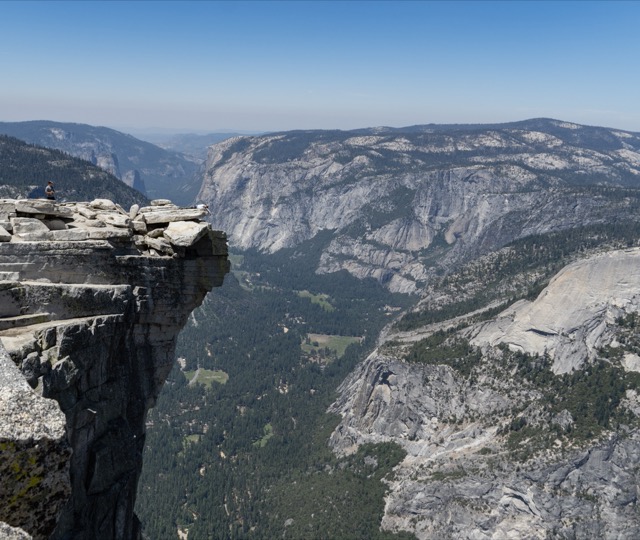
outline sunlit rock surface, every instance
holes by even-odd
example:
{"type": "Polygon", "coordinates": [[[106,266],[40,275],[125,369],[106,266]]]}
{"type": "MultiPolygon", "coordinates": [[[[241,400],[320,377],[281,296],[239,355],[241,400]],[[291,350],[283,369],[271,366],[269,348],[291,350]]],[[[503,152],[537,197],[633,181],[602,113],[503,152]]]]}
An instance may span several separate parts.
{"type": "Polygon", "coordinates": [[[594,356],[596,349],[611,342],[611,334],[608,328],[616,319],[627,312],[640,310],[640,248],[621,251],[616,251],[579,261],[566,267],[552,279],[548,286],[534,302],[520,301],[481,328],[471,342],[476,345],[505,343],[511,348],[531,354],[547,354],[554,360],[553,369],[555,373],[566,373],[581,367],[584,361],[594,356]]]}
{"type": "Polygon", "coordinates": [[[153,405],[174,361],[175,338],[192,311],[212,288],[221,284],[228,269],[226,236],[202,222],[203,212],[193,208],[182,209],[164,200],[155,201],[148,207],[125,210],[108,200],[63,204],[39,200],[0,200],[0,426],[0,446],[3,483],[0,489],[0,518],[18,539],[23,532],[35,538],[83,539],[140,538],[140,530],[133,509],[144,444],[146,412],[153,405]]]}
{"type": "Polygon", "coordinates": [[[609,198],[605,191],[582,189],[586,186],[636,186],[640,173],[640,134],[579,125],[547,119],[539,119],[487,126],[416,126],[395,129],[382,127],[349,131],[300,131],[232,138],[211,147],[198,199],[209,204],[214,225],[228,232],[230,244],[241,249],[253,248],[270,253],[311,241],[320,256],[317,273],[330,273],[345,270],[359,278],[374,278],[393,292],[417,293],[435,272],[506,245],[517,238],[591,224],[634,218],[638,212],[634,197],[609,198]]]}
{"type": "MultiPolygon", "coordinates": [[[[595,437],[585,439],[569,435],[576,420],[568,410],[551,409],[543,386],[532,385],[511,365],[503,363],[504,347],[551,359],[550,366],[557,376],[572,370],[589,371],[589,362],[599,348],[611,347],[622,352],[606,361],[627,372],[638,371],[638,354],[623,351],[619,332],[626,332],[615,321],[640,313],[640,249],[627,249],[598,254],[564,267],[533,302],[521,301],[491,321],[475,323],[458,331],[479,347],[477,367],[467,375],[443,363],[411,363],[404,357],[411,344],[440,328],[447,328],[446,321],[407,332],[386,331],[379,343],[379,347],[348,376],[339,389],[339,397],[330,409],[342,417],[329,442],[337,454],[351,454],[362,444],[394,441],[408,453],[389,480],[381,528],[392,531],[409,531],[421,540],[460,539],[498,539],[597,538],[633,540],[640,529],[638,506],[640,435],[637,421],[640,411],[637,389],[627,389],[620,398],[621,418],[595,437]],[[519,445],[517,435],[525,432],[519,445]],[[528,431],[518,432],[526,424],[528,431]]],[[[563,385],[551,399],[563,409],[563,385]]],[[[591,396],[581,395],[585,412],[591,396]]],[[[461,324],[449,320],[449,328],[461,324]]]]}

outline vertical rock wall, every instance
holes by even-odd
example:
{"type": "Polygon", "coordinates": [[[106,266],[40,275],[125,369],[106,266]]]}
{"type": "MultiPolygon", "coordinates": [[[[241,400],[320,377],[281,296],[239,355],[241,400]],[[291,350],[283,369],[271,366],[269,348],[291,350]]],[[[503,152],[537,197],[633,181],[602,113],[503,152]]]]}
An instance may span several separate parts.
{"type": "Polygon", "coordinates": [[[221,284],[228,270],[226,237],[202,222],[203,212],[196,209],[180,209],[163,200],[145,209],[134,208],[128,213],[107,201],[63,206],[40,201],[35,213],[24,212],[24,203],[0,200],[0,227],[7,233],[0,243],[0,360],[0,369],[13,375],[0,376],[0,424],[7,428],[0,432],[0,451],[9,471],[22,467],[13,481],[4,470],[0,499],[0,520],[37,538],[70,539],[140,539],[139,523],[133,512],[137,484],[142,464],[146,413],[153,405],[173,364],[176,338],[192,310],[200,304],[209,290],[221,284]],[[21,407],[21,416],[15,413],[16,394],[41,405],[21,407]],[[36,453],[46,447],[47,462],[36,453]],[[18,437],[16,425],[29,427],[18,437]],[[29,463],[42,474],[31,474],[29,463]]]}

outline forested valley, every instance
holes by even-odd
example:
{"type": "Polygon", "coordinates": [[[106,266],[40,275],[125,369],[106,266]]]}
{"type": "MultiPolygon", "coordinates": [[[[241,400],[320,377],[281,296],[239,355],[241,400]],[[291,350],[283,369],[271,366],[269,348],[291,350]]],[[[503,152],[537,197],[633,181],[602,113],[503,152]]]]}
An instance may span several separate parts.
{"type": "MultiPolygon", "coordinates": [[[[322,235],[298,247],[266,256],[252,250],[232,256],[233,271],[222,288],[214,290],[193,316],[178,340],[178,361],[155,408],[150,413],[143,473],[140,482],[137,511],[148,539],[172,539],[188,532],[189,540],[228,538],[307,538],[348,539],[413,537],[405,533],[395,535],[379,530],[385,489],[384,478],[390,478],[393,468],[405,454],[396,444],[364,445],[350,458],[336,458],[326,441],[339,420],[325,412],[335,398],[336,387],[372,348],[379,331],[387,323],[405,331],[467,313],[482,306],[495,305],[484,316],[493,314],[521,298],[534,298],[564,264],[593,252],[637,246],[638,226],[634,221],[607,225],[597,225],[524,238],[441,277],[432,287],[442,293],[433,297],[448,300],[444,305],[421,304],[421,308],[401,318],[397,317],[417,300],[404,295],[392,295],[373,281],[359,281],[344,272],[327,275],[314,274],[322,235]]],[[[443,357],[426,359],[422,341],[415,346],[416,361],[450,364],[456,369],[471,369],[479,357],[474,351],[451,351],[455,358],[464,357],[464,365],[443,357]]],[[[441,355],[451,349],[439,347],[441,355]]]]}
{"type": "Polygon", "coordinates": [[[374,281],[360,281],[344,273],[322,276],[309,271],[317,255],[309,244],[296,251],[267,256],[252,252],[231,257],[233,271],[194,314],[179,339],[176,364],[149,419],[143,472],[140,480],[137,509],[147,539],[172,539],[188,533],[189,540],[228,538],[411,538],[379,531],[385,485],[382,481],[405,454],[396,444],[366,445],[350,458],[337,459],[326,443],[338,419],[326,412],[341,381],[373,345],[380,328],[414,300],[406,296],[390,294],[374,281]]]}

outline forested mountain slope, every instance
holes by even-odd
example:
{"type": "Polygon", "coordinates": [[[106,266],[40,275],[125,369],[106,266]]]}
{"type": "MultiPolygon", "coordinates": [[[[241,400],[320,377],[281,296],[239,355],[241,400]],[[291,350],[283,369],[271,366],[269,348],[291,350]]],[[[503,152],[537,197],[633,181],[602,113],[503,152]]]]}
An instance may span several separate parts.
{"type": "Polygon", "coordinates": [[[44,189],[49,179],[54,182],[58,200],[75,201],[88,201],[98,198],[106,198],[118,203],[128,209],[133,203],[146,204],[147,198],[139,192],[129,187],[113,176],[100,168],[84,160],[73,157],[60,151],[28,144],[21,140],[12,137],[0,135],[0,198],[44,198],[44,189]]]}
{"type": "Polygon", "coordinates": [[[90,162],[113,175],[150,198],[168,198],[180,205],[191,205],[200,186],[200,178],[194,178],[200,164],[198,160],[173,151],[167,150],[112,129],[81,124],[46,121],[29,121],[27,122],[0,122],[0,132],[39,146],[60,150],[68,154],[90,162]]]}
{"type": "Polygon", "coordinates": [[[569,229],[575,226],[636,219],[640,208],[637,189],[640,178],[640,135],[618,130],[585,126],[550,119],[540,119],[500,125],[422,126],[394,129],[384,128],[349,131],[300,131],[230,139],[211,147],[200,198],[211,205],[214,225],[228,232],[231,244],[242,249],[255,248],[268,253],[297,245],[327,230],[317,272],[328,273],[344,269],[358,277],[373,277],[393,291],[416,293],[434,276],[462,262],[487,253],[525,236],[569,229]]]}

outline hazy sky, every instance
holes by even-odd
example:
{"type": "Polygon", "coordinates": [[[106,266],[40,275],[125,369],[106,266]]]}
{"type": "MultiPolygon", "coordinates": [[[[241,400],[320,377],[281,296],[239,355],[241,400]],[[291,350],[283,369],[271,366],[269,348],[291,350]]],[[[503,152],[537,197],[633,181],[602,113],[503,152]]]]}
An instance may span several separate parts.
{"type": "Polygon", "coordinates": [[[120,129],[164,128],[185,131],[249,130],[260,131],[317,128],[350,128],[438,123],[502,122],[544,116],[582,123],[640,131],[640,2],[632,1],[405,1],[167,1],[4,1],[0,1],[0,122],[42,119],[103,125],[120,129]]]}

